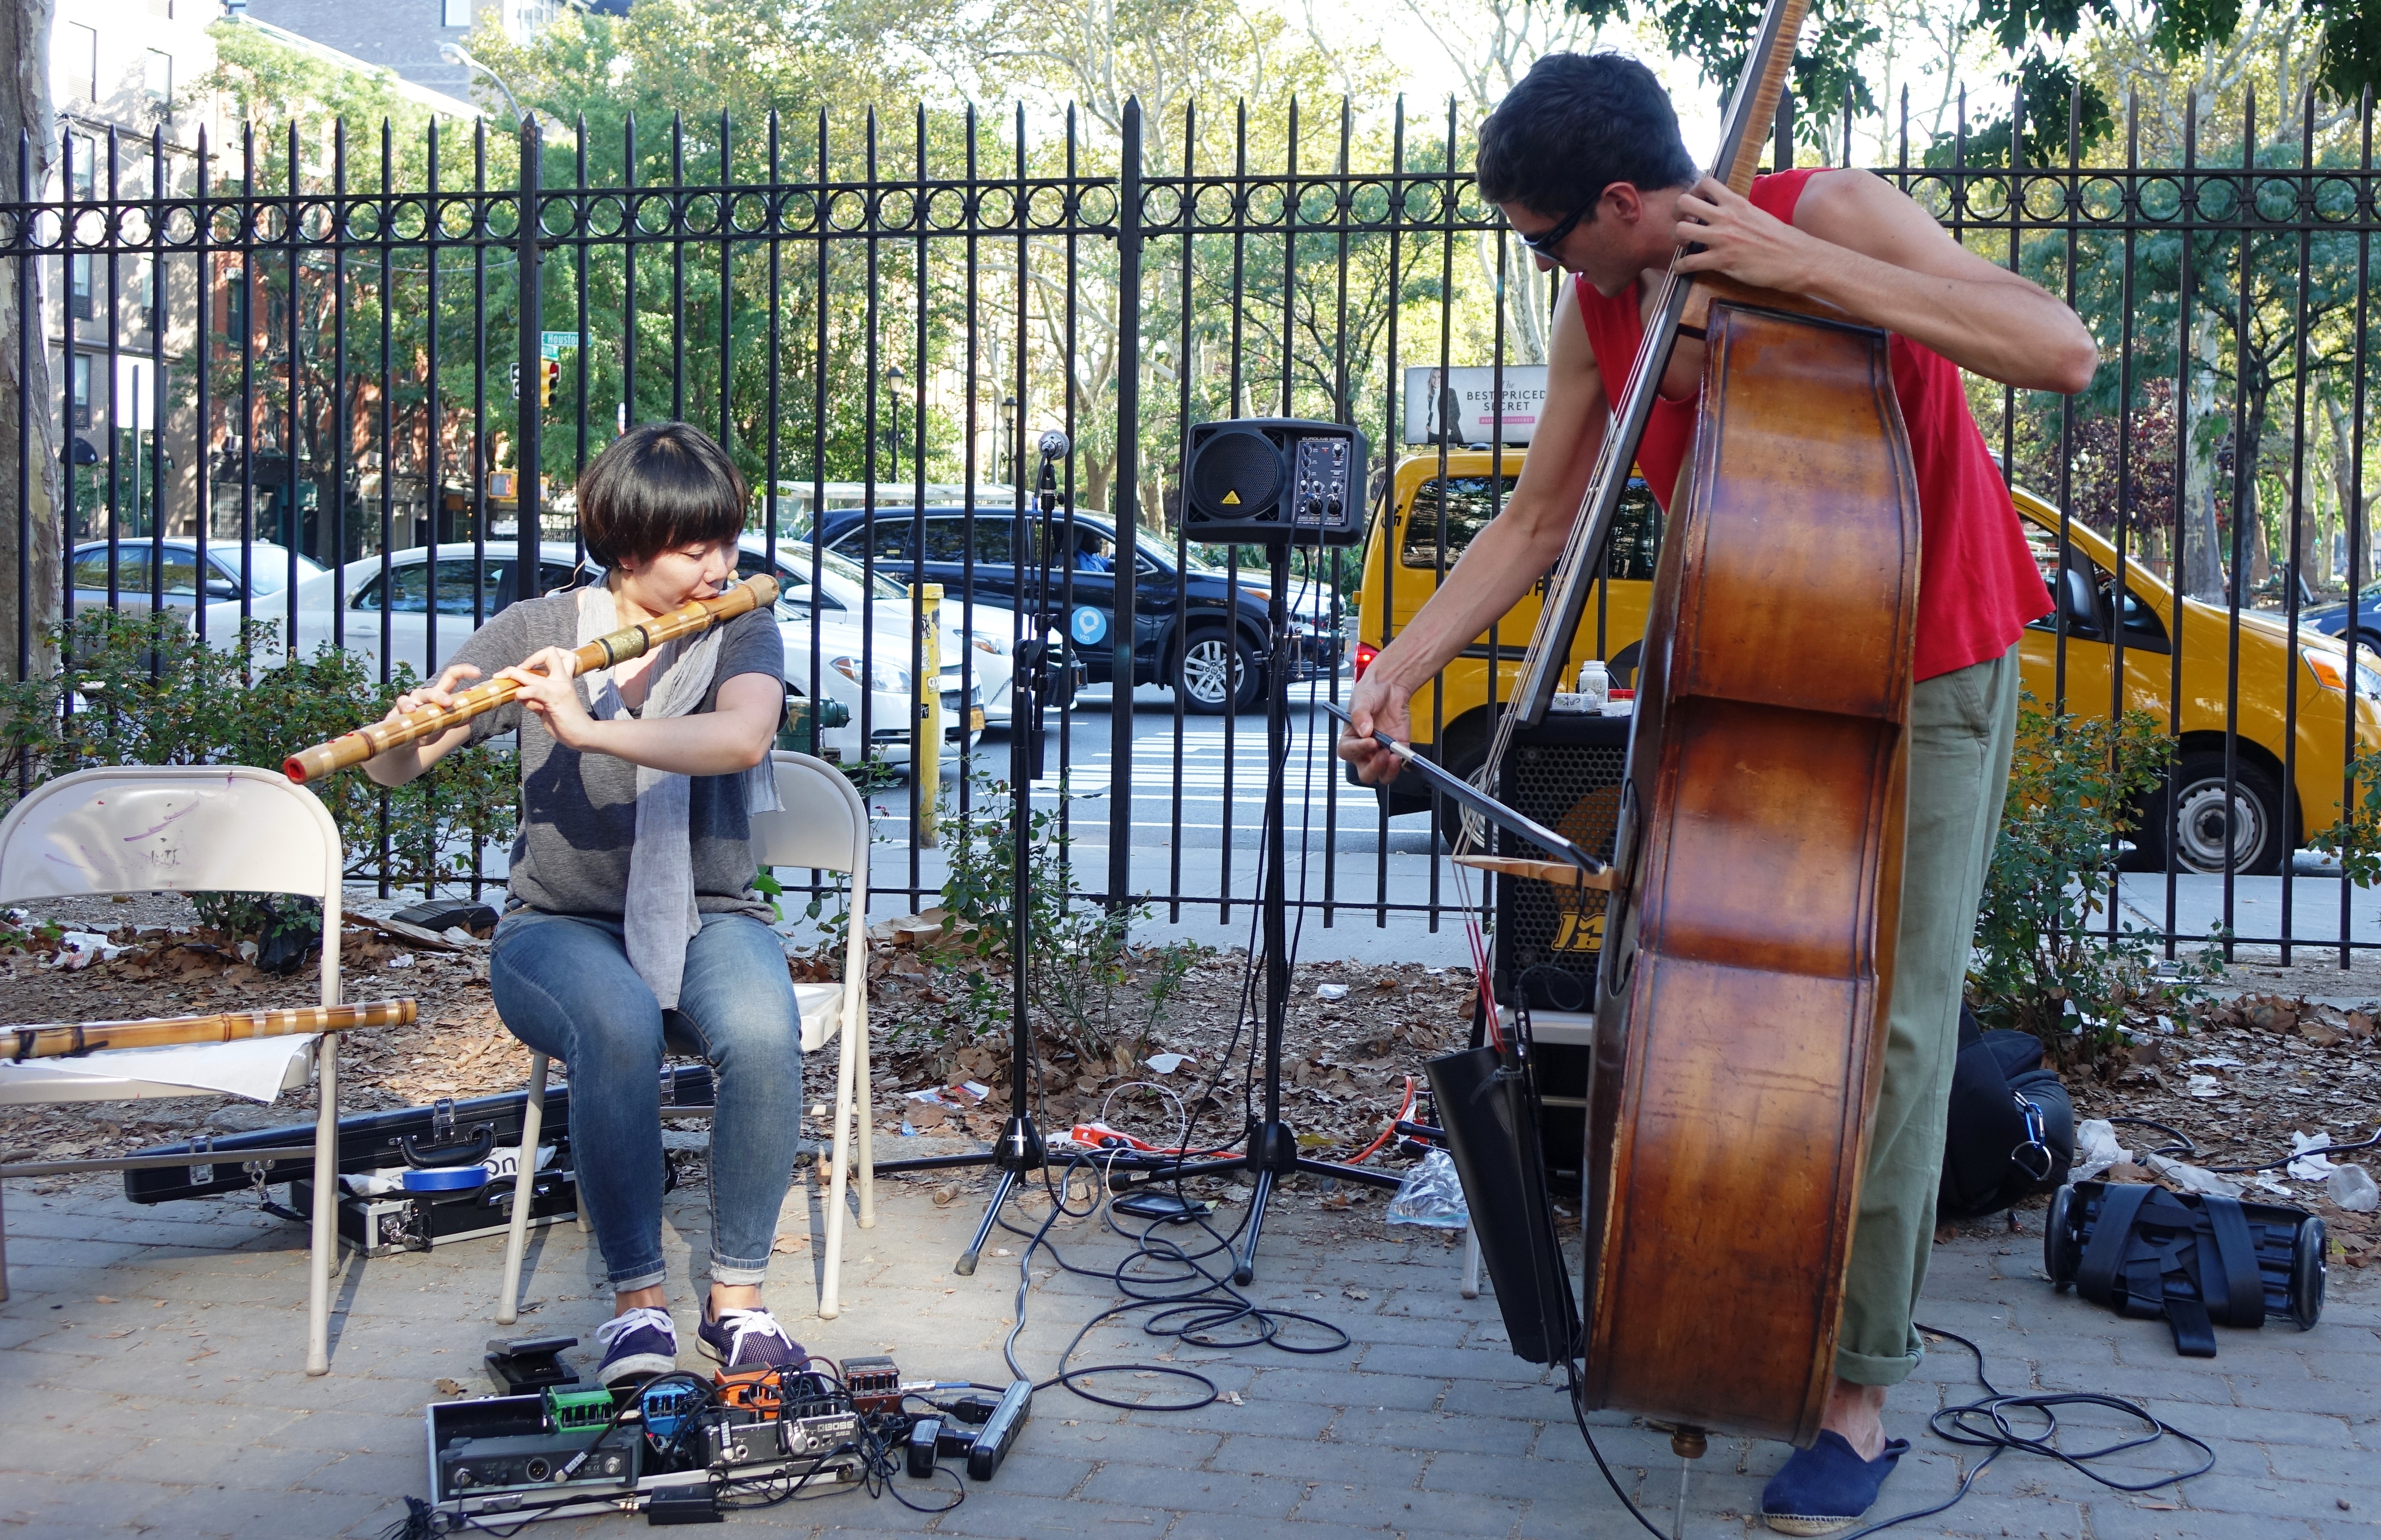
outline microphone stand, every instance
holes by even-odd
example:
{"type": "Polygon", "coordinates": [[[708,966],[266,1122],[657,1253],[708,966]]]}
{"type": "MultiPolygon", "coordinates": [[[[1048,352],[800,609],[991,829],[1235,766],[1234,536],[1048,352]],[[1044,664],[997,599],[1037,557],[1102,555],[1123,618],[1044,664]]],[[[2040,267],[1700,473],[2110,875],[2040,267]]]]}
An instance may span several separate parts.
{"type": "MultiPolygon", "coordinates": [[[[1058,500],[1054,466],[1068,453],[1069,443],[1065,434],[1051,430],[1040,438],[1038,555],[1030,586],[1020,572],[1018,618],[1020,634],[1013,645],[1017,688],[1025,691],[1010,732],[1012,902],[1010,1115],[991,1149],[974,1154],[879,1162],[872,1169],[881,1175],[989,1166],[1002,1174],[971,1241],[954,1265],[955,1275],[972,1276],[1007,1201],[1023,1178],[1048,1166],[1047,1141],[1032,1117],[1029,1089],[1035,1063],[1030,1014],[1031,783],[1044,774],[1044,704],[1058,685],[1056,668],[1066,663],[1063,648],[1055,653],[1046,641],[1051,579],[1049,531],[1058,500]]],[[[1118,1162],[1129,1166],[1148,1157],[1122,1156],[1118,1162]]]]}
{"type": "Polygon", "coordinates": [[[1269,644],[1266,666],[1268,768],[1264,807],[1265,874],[1261,901],[1265,966],[1264,1112],[1262,1120],[1249,1123],[1244,1155],[1211,1161],[1166,1165],[1143,1173],[1114,1176],[1109,1185],[1117,1192],[1156,1181],[1249,1171],[1256,1176],[1244,1242],[1235,1256],[1234,1282],[1250,1284],[1268,1204],[1279,1179],[1302,1173],[1393,1191],[1402,1185],[1402,1178],[1349,1165],[1301,1156],[1296,1135],[1281,1116],[1283,1042],[1291,976],[1287,934],[1286,787],[1288,741],[1288,702],[1293,650],[1288,631],[1288,547],[1285,542],[1268,544],[1271,590],[1268,601],[1269,644]]]}

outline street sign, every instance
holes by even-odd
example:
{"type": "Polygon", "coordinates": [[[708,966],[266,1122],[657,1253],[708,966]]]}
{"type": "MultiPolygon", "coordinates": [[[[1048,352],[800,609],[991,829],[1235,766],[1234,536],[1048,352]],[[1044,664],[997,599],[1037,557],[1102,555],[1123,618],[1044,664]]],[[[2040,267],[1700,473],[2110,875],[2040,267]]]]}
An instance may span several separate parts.
{"type": "Polygon", "coordinates": [[[559,358],[565,350],[578,348],[580,343],[580,334],[575,331],[545,331],[541,334],[541,355],[546,358],[559,358]]]}

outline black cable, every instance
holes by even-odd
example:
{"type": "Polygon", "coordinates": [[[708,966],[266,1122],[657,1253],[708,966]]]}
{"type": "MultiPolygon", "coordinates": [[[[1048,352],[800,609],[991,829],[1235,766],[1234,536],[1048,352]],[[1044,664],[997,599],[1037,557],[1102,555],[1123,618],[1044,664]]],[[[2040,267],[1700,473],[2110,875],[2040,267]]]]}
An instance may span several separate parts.
{"type": "Polygon", "coordinates": [[[1189,1221],[1150,1219],[1137,1235],[1118,1224],[1093,1152],[1072,1156],[1056,1183],[1044,1171],[1052,1211],[1031,1231],[1002,1216],[1000,1228],[1027,1240],[1020,1256],[1014,1324],[1003,1345],[1005,1362],[1015,1377],[1030,1380],[1016,1354],[1016,1346],[1028,1326],[1032,1257],[1042,1250],[1059,1269],[1075,1276],[1105,1279],[1126,1299],[1086,1318],[1060,1353],[1056,1373],[1035,1383],[1037,1391],[1059,1385],[1093,1404],[1137,1411],[1192,1411],[1213,1403],[1222,1394],[1208,1376],[1175,1363],[1140,1362],[1076,1365],[1072,1360],[1089,1333],[1108,1320],[1149,1309],[1142,1328],[1151,1335],[1223,1351],[1263,1344],[1291,1354],[1313,1355],[1345,1351],[1352,1339],[1336,1324],[1302,1313],[1263,1309],[1230,1285],[1228,1263],[1220,1275],[1203,1265],[1212,1258],[1227,1258],[1252,1216],[1245,1212],[1227,1233],[1199,1216],[1189,1221]],[[1058,1218],[1094,1216],[1134,1249],[1106,1270],[1079,1265],[1068,1258],[1049,1235],[1058,1218]],[[1091,1375],[1119,1373],[1155,1375],[1190,1382],[1203,1391],[1195,1399],[1157,1405],[1106,1397],[1081,1383],[1091,1375]],[[1195,1223],[1213,1243],[1194,1250],[1155,1233],[1160,1225],[1195,1223]],[[1068,1204],[1066,1192],[1078,1171],[1094,1177],[1093,1202],[1081,1209],[1068,1204]],[[1292,1323],[1320,1328],[1337,1339],[1319,1344],[1285,1339],[1282,1328],[1292,1323]],[[1244,1320],[1250,1328],[1228,1338],[1218,1334],[1244,1320]],[[1161,1269],[1154,1277],[1136,1270],[1145,1265],[1161,1269]]]}
{"type": "MultiPolygon", "coordinates": [[[[2346,1144],[2328,1144],[2254,1165],[2212,1166],[2201,1167],[2212,1174],[2251,1174],[2283,1167],[2308,1155],[2342,1154],[2368,1148],[2381,1147],[2381,1131],[2364,1140],[2346,1144]]],[[[2165,1133],[2179,1143],[2143,1153],[2162,1156],[2195,1159],[2199,1154],[2194,1141],[2189,1135],[2167,1124],[2138,1116],[2111,1116],[2106,1122],[2147,1127],[2165,1133]]]]}
{"type": "MultiPolygon", "coordinates": [[[[1947,1442],[1992,1451],[1965,1473],[1952,1495],[1944,1501],[1849,1531],[1836,1540],[1858,1540],[1902,1523],[1944,1513],[1965,1497],[1978,1478],[2003,1454],[2014,1450],[2054,1459],[2111,1490],[2132,1493],[2151,1491],[2206,1473],[2216,1462],[2211,1448],[2200,1438],[2161,1420],[2134,1400],[2092,1392],[2002,1393],[1989,1381],[1981,1347],[1960,1334],[1913,1322],[1923,1334],[1960,1343],[1975,1357],[1975,1377],[1987,1395],[1976,1400],[1943,1408],[1928,1417],[1929,1430],[1947,1442]],[[2128,1483],[2101,1474],[2087,1463],[2155,1444],[2168,1435],[2192,1446],[2204,1457],[2192,1469],[2128,1483]],[[2058,1408],[2072,1406],[2104,1407],[2140,1420],[2143,1432],[2097,1448],[2071,1453],[2057,1447],[2058,1408]],[[2017,1419],[2039,1419],[2039,1430],[2031,1434],[2019,1430],[2017,1419]]],[[[1577,1424],[1600,1472],[1627,1511],[1657,1540],[1669,1540],[1624,1493],[1597,1447],[1584,1416],[1577,1361],[1566,1362],[1567,1387],[1577,1424]]]]}

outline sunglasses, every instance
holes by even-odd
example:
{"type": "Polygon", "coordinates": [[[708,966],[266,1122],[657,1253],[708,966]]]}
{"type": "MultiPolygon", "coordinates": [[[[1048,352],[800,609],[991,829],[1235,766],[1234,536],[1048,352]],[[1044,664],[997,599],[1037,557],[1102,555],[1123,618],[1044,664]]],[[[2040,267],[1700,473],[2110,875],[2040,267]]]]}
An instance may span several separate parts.
{"type": "Polygon", "coordinates": [[[1556,250],[1573,231],[1595,205],[1592,202],[1576,209],[1554,226],[1535,235],[1529,235],[1515,231],[1524,246],[1532,252],[1550,261],[1556,260],[1556,250]]]}

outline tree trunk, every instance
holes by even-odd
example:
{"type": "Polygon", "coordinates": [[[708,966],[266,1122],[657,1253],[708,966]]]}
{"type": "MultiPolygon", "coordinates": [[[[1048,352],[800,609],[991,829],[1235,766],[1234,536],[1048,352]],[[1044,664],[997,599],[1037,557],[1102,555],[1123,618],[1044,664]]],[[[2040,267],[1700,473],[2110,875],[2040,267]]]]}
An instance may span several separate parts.
{"type": "MultiPolygon", "coordinates": [[[[23,475],[31,489],[26,507],[0,516],[0,668],[9,678],[50,673],[56,656],[44,637],[61,615],[59,509],[63,495],[59,453],[52,422],[54,400],[41,296],[42,263],[36,259],[0,275],[0,497],[6,497],[23,475]],[[19,614],[19,573],[30,578],[31,611],[19,614]],[[19,337],[31,330],[30,371],[20,370],[19,337]],[[20,516],[31,522],[31,545],[19,542],[20,516]],[[19,401],[25,403],[29,432],[19,440],[19,401]],[[19,656],[19,629],[31,636],[31,647],[19,656]],[[30,296],[21,286],[32,280],[30,296]]],[[[42,198],[51,161],[53,114],[48,79],[53,0],[0,0],[0,55],[18,61],[0,75],[0,140],[9,164],[0,166],[0,189],[17,198],[17,145],[30,139],[33,198],[42,198]]]]}
{"type": "Polygon", "coordinates": [[[2265,521],[2258,472],[2269,399],[2269,386],[2256,386],[2249,393],[2245,412],[2234,446],[2234,470],[2236,491],[2236,518],[2245,522],[2245,556],[2248,573],[2243,603],[2273,578],[2275,570],[2272,542],[2265,521]]]}
{"type": "Polygon", "coordinates": [[[2178,531],[2183,593],[2204,602],[2221,604],[2225,598],[2224,550],[2220,541],[2216,502],[2217,435],[2208,425],[2225,415],[2217,397],[2218,379],[2216,370],[2216,339],[2213,326],[2203,326],[2194,341],[2188,392],[2180,427],[2186,447],[2185,477],[2178,531]]]}
{"type": "Polygon", "coordinates": [[[2361,592],[2373,567],[2369,524],[2361,516],[2357,469],[2350,458],[2352,444],[2351,429],[2337,397],[2326,391],[2321,397],[2328,424],[2330,439],[2329,467],[2339,514],[2339,528],[2347,532],[2346,544],[2353,570],[2340,575],[2351,593],[2361,592]]]}

